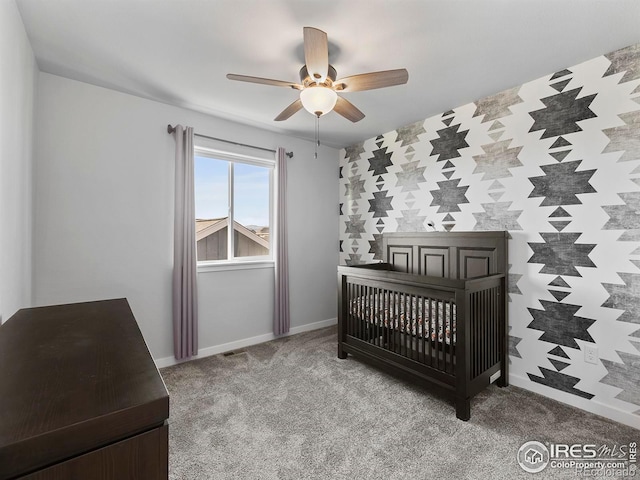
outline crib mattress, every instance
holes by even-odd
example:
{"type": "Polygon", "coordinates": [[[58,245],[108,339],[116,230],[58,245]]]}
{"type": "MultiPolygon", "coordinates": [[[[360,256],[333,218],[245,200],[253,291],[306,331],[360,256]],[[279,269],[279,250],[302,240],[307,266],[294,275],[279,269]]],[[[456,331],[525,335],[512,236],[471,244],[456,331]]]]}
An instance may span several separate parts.
{"type": "Polygon", "coordinates": [[[451,344],[456,342],[456,305],[452,303],[397,293],[376,294],[364,295],[352,300],[349,313],[373,325],[392,329],[421,338],[425,337],[435,341],[451,344]]]}

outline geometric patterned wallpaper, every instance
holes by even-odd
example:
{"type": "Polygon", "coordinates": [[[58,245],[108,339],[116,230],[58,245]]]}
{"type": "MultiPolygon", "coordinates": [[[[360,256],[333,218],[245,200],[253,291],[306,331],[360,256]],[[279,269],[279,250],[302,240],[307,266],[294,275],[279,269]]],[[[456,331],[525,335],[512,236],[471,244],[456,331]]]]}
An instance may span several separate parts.
{"type": "Polygon", "coordinates": [[[600,414],[603,406],[640,425],[640,44],[622,49],[371,139],[340,151],[340,263],[351,265],[381,260],[381,233],[430,231],[433,227],[446,231],[509,230],[509,267],[510,370],[520,386],[600,414]],[[584,347],[596,346],[599,358],[597,365],[584,362],[584,347]]]}

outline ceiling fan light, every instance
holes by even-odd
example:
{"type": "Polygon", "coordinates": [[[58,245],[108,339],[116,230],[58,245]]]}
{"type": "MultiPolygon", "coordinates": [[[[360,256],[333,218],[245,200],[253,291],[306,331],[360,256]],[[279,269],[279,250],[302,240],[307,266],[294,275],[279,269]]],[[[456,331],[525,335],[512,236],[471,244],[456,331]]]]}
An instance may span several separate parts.
{"type": "Polygon", "coordinates": [[[329,88],[322,86],[311,86],[304,89],[300,92],[300,99],[304,108],[311,113],[319,117],[331,111],[334,107],[337,101],[337,96],[336,92],[329,88]]]}

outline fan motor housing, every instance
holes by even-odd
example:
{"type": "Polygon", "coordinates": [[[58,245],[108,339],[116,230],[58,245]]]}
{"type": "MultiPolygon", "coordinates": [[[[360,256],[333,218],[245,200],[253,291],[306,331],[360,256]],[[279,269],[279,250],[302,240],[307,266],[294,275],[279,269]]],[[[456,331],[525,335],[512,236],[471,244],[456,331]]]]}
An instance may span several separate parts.
{"type": "MultiPolygon", "coordinates": [[[[316,79],[313,78],[309,75],[308,70],[306,65],[303,65],[299,73],[301,83],[303,84],[305,88],[312,84],[317,83],[316,79]]],[[[335,68],[329,64],[326,81],[321,84],[330,88],[333,84],[335,82],[337,73],[335,68]]]]}

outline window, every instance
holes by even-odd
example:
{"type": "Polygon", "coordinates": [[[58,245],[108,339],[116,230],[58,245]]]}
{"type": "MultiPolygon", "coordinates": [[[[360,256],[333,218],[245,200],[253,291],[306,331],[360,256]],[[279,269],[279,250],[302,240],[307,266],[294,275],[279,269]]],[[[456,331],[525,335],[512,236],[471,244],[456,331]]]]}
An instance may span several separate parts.
{"type": "Polygon", "coordinates": [[[272,260],[272,239],[270,233],[272,229],[273,179],[275,160],[222,151],[197,145],[194,156],[196,235],[198,263],[261,260],[272,260]]]}

